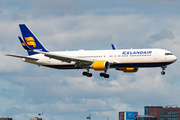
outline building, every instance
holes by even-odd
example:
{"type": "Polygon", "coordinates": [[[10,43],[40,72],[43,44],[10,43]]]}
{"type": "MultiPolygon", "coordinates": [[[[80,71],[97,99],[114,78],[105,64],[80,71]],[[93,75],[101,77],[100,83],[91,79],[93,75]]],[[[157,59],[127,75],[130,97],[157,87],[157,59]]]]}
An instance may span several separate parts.
{"type": "Polygon", "coordinates": [[[122,111],[124,112],[119,112],[119,120],[137,120],[138,116],[138,112],[134,112],[122,111]]]}
{"type": "Polygon", "coordinates": [[[138,119],[136,120],[156,120],[158,119],[154,116],[148,116],[142,115],[138,115],[138,119]]]}
{"type": "Polygon", "coordinates": [[[42,118],[34,117],[36,118],[31,118],[31,120],[42,120],[42,118]]]}
{"type": "Polygon", "coordinates": [[[159,106],[144,106],[144,115],[147,116],[154,116],[158,119],[156,120],[180,120],[180,108],[176,107],[171,107],[165,106],[167,107],[159,106]]]}
{"type": "Polygon", "coordinates": [[[0,118],[0,120],[14,120],[11,118],[0,118]]]}

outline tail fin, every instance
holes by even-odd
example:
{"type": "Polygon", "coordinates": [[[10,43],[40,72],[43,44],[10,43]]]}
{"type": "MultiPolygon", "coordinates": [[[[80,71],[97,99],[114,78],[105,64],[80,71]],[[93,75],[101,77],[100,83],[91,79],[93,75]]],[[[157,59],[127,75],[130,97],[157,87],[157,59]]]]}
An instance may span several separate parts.
{"type": "Polygon", "coordinates": [[[39,54],[37,53],[29,50],[32,50],[27,46],[26,42],[25,44],[24,42],[21,38],[21,37],[18,36],[19,39],[23,47],[23,48],[27,50],[29,57],[30,55],[39,54]]]}
{"type": "MultiPolygon", "coordinates": [[[[19,24],[20,29],[23,37],[24,41],[22,39],[19,37],[21,43],[23,46],[23,43],[25,42],[27,46],[28,47],[33,50],[38,49],[36,50],[40,50],[44,52],[48,52],[48,51],[43,45],[28,28],[25,24],[19,24]]],[[[38,54],[38,53],[30,51],[27,50],[29,55],[38,54]]]]}
{"type": "Polygon", "coordinates": [[[25,42],[21,39],[22,38],[18,36],[19,39],[24,49],[28,50],[32,50],[28,47],[27,47],[26,43],[23,43],[25,42]]]}

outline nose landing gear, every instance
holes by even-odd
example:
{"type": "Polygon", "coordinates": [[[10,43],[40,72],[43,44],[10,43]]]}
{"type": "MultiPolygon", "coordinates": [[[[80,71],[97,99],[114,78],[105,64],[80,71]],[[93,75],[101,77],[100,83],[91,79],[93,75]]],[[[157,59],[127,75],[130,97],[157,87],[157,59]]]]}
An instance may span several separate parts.
{"type": "Polygon", "coordinates": [[[163,71],[162,70],[161,75],[165,75],[165,72],[163,71]]]}
{"type": "Polygon", "coordinates": [[[161,75],[165,75],[165,71],[164,71],[167,66],[163,66],[161,67],[162,69],[161,75]]]}

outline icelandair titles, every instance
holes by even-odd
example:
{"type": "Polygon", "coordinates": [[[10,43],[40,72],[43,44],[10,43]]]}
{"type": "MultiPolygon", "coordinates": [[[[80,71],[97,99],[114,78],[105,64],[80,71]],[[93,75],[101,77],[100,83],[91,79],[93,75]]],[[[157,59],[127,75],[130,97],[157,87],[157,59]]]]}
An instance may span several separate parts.
{"type": "Polygon", "coordinates": [[[123,50],[122,55],[130,55],[143,54],[151,54],[153,52],[151,51],[124,51],[123,50]]]}

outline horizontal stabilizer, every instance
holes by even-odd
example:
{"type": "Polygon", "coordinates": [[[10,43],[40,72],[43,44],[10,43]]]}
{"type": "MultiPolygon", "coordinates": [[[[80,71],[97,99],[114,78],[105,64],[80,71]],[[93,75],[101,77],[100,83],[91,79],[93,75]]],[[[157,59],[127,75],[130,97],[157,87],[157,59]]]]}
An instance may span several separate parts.
{"type": "Polygon", "coordinates": [[[15,57],[19,58],[23,58],[31,60],[38,60],[40,59],[30,57],[22,56],[14,55],[8,54],[4,54],[7,56],[15,57]]]}

